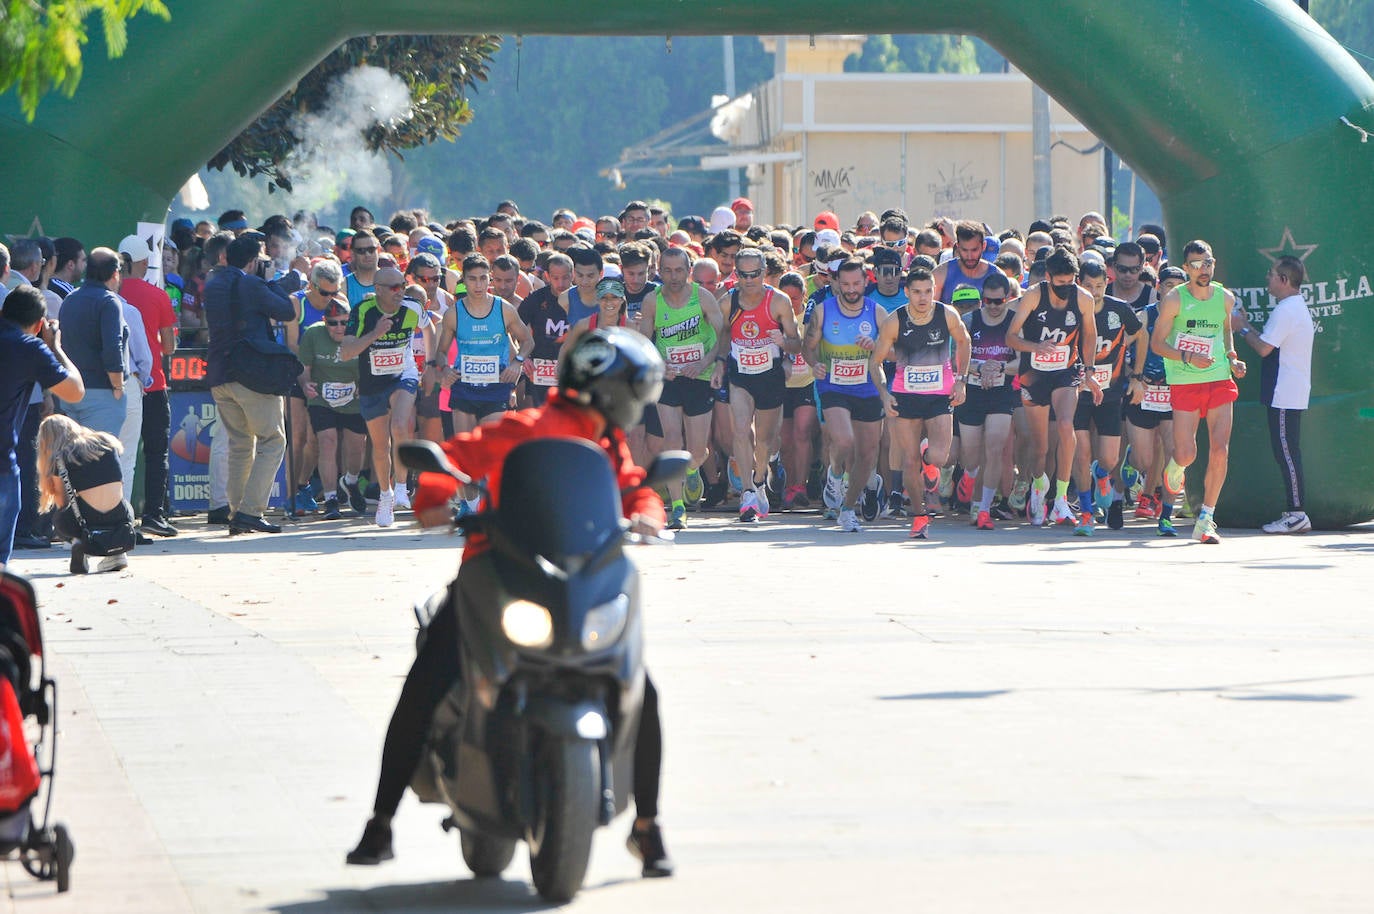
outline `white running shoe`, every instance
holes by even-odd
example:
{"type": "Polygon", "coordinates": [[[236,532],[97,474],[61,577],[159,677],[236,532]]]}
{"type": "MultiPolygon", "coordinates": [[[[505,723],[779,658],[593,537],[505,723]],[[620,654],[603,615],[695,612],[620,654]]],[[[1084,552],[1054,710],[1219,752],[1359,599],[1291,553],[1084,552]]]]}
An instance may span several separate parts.
{"type": "Polygon", "coordinates": [[[128,567],[128,559],[126,553],[118,553],[106,557],[101,560],[97,567],[97,573],[103,573],[123,570],[128,567]]]}
{"type": "Polygon", "coordinates": [[[1029,497],[1029,513],[1031,524],[1038,527],[1044,525],[1046,520],[1046,507],[1044,494],[1032,488],[1029,497]]]}
{"type": "Polygon", "coordinates": [[[766,486],[760,486],[755,491],[757,507],[757,514],[760,519],[765,518],[769,515],[770,506],[767,494],[766,486]]]}
{"type": "Polygon", "coordinates": [[[826,480],[822,495],[824,505],[831,510],[838,511],[843,501],[844,494],[842,477],[836,476],[827,466],[826,475],[826,480]]]}
{"type": "Polygon", "coordinates": [[[376,526],[385,528],[392,526],[394,522],[394,495],[392,491],[383,492],[379,498],[375,516],[376,526]]]}
{"type": "Polygon", "coordinates": [[[839,524],[843,532],[861,532],[863,528],[857,516],[855,510],[846,508],[840,512],[839,519],[839,524]]]}
{"type": "Polygon", "coordinates": [[[1056,498],[1054,504],[1053,509],[1050,515],[1050,522],[1053,524],[1071,524],[1075,522],[1076,516],[1064,498],[1056,498]]]}
{"type": "Polygon", "coordinates": [[[745,490],[741,496],[739,506],[739,522],[748,523],[756,521],[759,517],[759,505],[757,493],[753,490],[745,490]]]}
{"type": "Polygon", "coordinates": [[[1309,517],[1303,511],[1290,511],[1285,513],[1276,520],[1262,526],[1262,531],[1267,534],[1300,534],[1312,531],[1312,525],[1309,517]]]}
{"type": "Polygon", "coordinates": [[[412,507],[405,484],[401,483],[396,485],[393,490],[393,498],[394,510],[399,511],[411,511],[412,507]]]}

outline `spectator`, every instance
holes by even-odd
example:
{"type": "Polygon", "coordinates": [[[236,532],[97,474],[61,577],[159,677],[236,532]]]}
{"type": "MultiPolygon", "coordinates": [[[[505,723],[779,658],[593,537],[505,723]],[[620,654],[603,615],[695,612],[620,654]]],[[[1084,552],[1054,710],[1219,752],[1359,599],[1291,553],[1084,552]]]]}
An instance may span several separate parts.
{"type": "MultiPolygon", "coordinates": [[[[128,548],[132,549],[132,508],[124,497],[119,455],[122,446],[114,436],[84,428],[66,416],[55,415],[46,418],[40,427],[38,442],[38,465],[43,507],[57,509],[54,525],[59,534],[72,543],[70,570],[72,574],[87,574],[86,557],[95,538],[126,527],[130,537],[128,548]]],[[[128,566],[126,550],[107,554],[97,567],[98,572],[118,571],[128,566]]]]}
{"type": "Polygon", "coordinates": [[[282,397],[258,393],[232,379],[234,346],[242,340],[273,341],[272,321],[293,321],[295,314],[293,300],[274,282],[268,283],[261,277],[269,262],[261,258],[261,235],[247,234],[234,240],[226,250],[227,266],[215,272],[205,286],[205,311],[210,333],[207,375],[223,432],[228,438],[228,465],[226,479],[230,535],[252,532],[280,533],[282,527],[265,521],[262,516],[285,451],[284,405],[282,397]],[[244,272],[252,265],[253,273],[244,272]]]}
{"type": "Polygon", "coordinates": [[[48,288],[64,299],[74,290],[84,272],[86,263],[86,253],[84,247],[79,240],[69,237],[61,237],[54,240],[55,258],[55,268],[48,288]]]}
{"type": "Polygon", "coordinates": [[[109,248],[99,247],[89,253],[84,283],[63,301],[60,320],[64,338],[72,362],[81,374],[85,392],[80,401],[68,405],[64,411],[79,423],[89,428],[117,436],[127,415],[127,405],[124,401],[129,330],[123,315],[122,302],[117,293],[121,279],[121,264],[119,254],[109,248]]]}
{"type": "MultiPolygon", "coordinates": [[[[62,350],[56,321],[47,318],[46,303],[39,291],[31,287],[23,287],[8,293],[0,310],[0,566],[7,565],[13,547],[15,528],[21,505],[20,470],[17,460],[16,445],[30,407],[31,392],[35,383],[68,402],[80,401],[84,392],[80,374],[62,350]]],[[[0,277],[8,267],[8,254],[5,250],[0,277]]]]}

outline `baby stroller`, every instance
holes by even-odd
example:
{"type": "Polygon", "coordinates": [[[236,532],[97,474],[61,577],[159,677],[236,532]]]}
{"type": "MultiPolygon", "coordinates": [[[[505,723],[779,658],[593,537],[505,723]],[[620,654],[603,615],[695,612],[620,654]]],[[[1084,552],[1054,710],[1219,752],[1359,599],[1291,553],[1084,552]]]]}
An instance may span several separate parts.
{"type": "Polygon", "coordinates": [[[17,857],[26,871],[39,880],[54,880],[59,893],[70,888],[70,868],[74,855],[74,848],[64,824],[49,825],[56,754],[56,684],[46,674],[40,623],[34,590],[26,579],[5,571],[0,574],[0,860],[17,857]],[[37,738],[30,748],[23,724],[31,716],[37,724],[37,738]],[[40,790],[45,794],[41,824],[35,821],[32,810],[40,790]],[[37,684],[35,688],[33,661],[38,659],[37,684]]]}

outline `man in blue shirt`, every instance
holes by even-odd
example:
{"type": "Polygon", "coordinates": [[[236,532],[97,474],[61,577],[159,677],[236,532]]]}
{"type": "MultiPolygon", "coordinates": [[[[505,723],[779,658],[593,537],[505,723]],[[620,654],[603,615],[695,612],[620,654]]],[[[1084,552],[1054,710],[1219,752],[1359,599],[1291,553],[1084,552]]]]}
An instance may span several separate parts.
{"type": "Polygon", "coordinates": [[[85,391],[79,372],[62,350],[56,321],[47,319],[45,299],[41,291],[31,286],[22,286],[8,293],[0,310],[0,568],[9,562],[21,499],[20,474],[16,453],[18,438],[28,410],[33,385],[37,383],[68,403],[80,402],[85,391]]]}
{"type": "Polygon", "coordinates": [[[124,387],[127,374],[126,354],[129,334],[123,315],[123,300],[116,294],[121,281],[121,262],[118,254],[109,248],[99,247],[89,253],[84,283],[63,301],[60,318],[60,323],[72,363],[80,374],[86,391],[80,401],[69,404],[64,410],[67,415],[87,428],[118,436],[127,412],[124,387]]]}

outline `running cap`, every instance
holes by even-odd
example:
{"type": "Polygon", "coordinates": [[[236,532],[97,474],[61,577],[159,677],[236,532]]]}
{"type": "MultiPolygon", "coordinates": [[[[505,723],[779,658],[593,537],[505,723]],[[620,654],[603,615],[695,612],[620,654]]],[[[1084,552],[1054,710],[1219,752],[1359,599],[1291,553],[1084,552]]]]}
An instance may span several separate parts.
{"type": "Polygon", "coordinates": [[[442,264],[447,254],[444,244],[437,238],[430,236],[424,236],[417,243],[416,250],[417,254],[429,254],[433,256],[442,264]]]}
{"type": "Polygon", "coordinates": [[[596,295],[598,299],[606,295],[610,295],[623,300],[626,299],[626,292],[624,284],[618,279],[614,278],[604,278],[598,282],[596,289],[596,295]]]}
{"type": "Polygon", "coordinates": [[[729,208],[735,213],[746,212],[754,213],[754,206],[748,198],[742,197],[738,197],[731,203],[729,208]]]}
{"type": "Polygon", "coordinates": [[[832,211],[822,211],[815,219],[813,228],[818,231],[822,229],[829,229],[838,232],[839,228],[839,221],[837,215],[832,211]]]}
{"type": "Polygon", "coordinates": [[[736,213],[729,207],[722,206],[714,209],[710,221],[709,230],[712,235],[734,227],[736,219],[736,213]]]}
{"type": "Polygon", "coordinates": [[[122,239],[118,247],[118,252],[129,256],[131,261],[135,263],[149,260],[151,256],[151,248],[143,239],[136,235],[131,234],[122,239]]]}
{"type": "Polygon", "coordinates": [[[961,304],[971,304],[975,305],[981,302],[981,292],[974,286],[967,283],[960,283],[956,287],[952,294],[950,304],[957,306],[961,304]]]}

